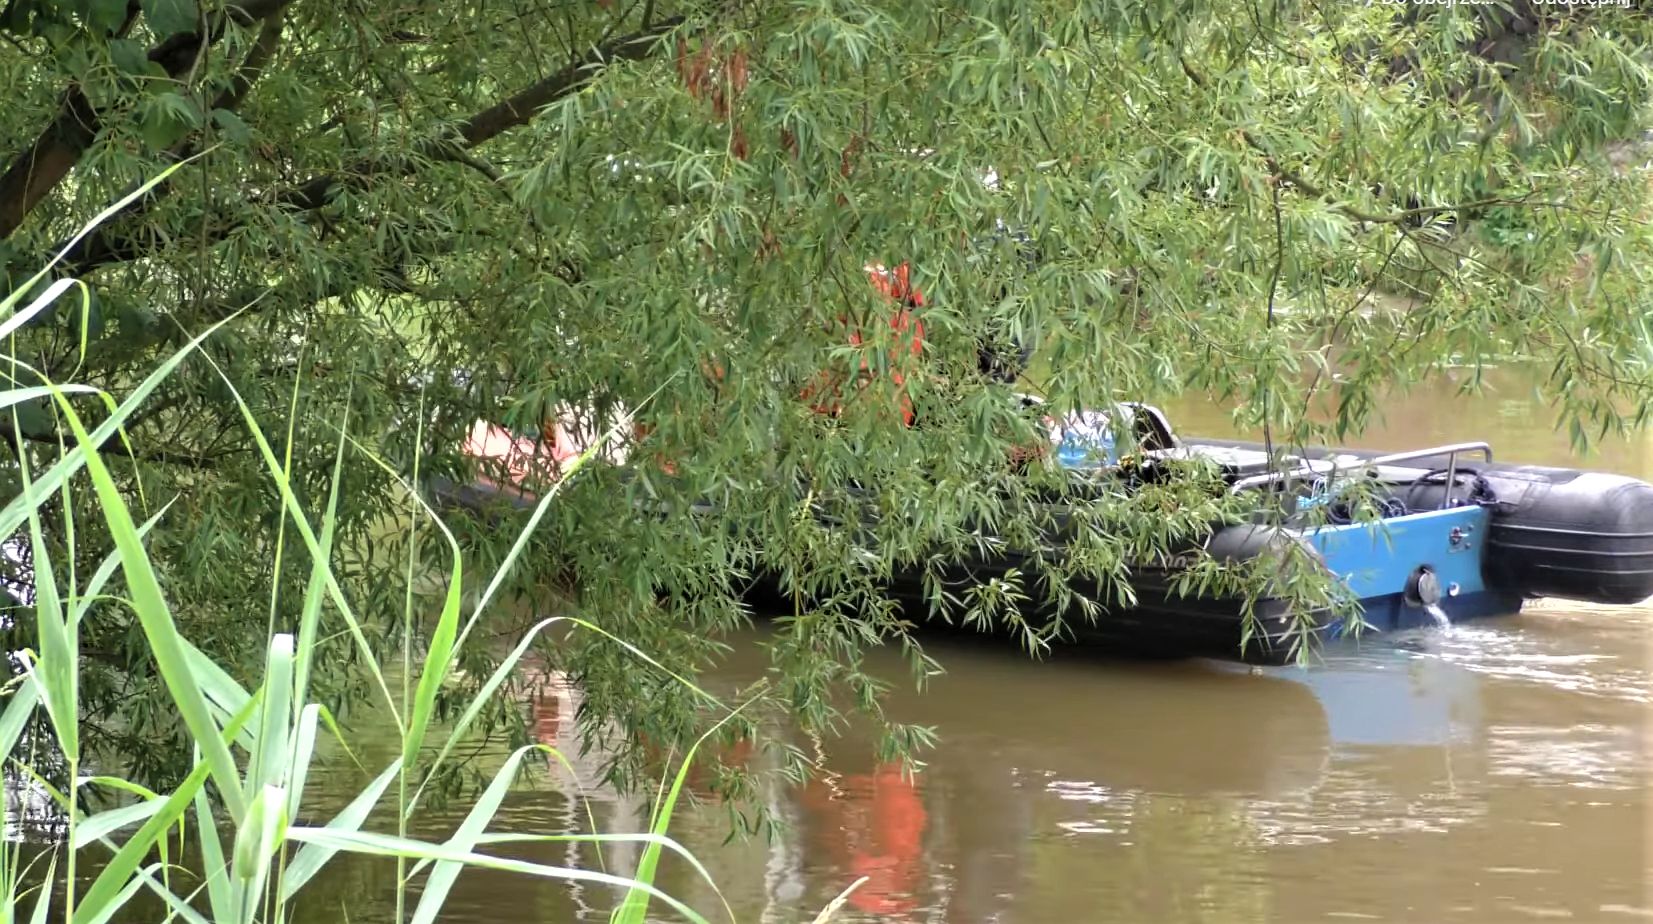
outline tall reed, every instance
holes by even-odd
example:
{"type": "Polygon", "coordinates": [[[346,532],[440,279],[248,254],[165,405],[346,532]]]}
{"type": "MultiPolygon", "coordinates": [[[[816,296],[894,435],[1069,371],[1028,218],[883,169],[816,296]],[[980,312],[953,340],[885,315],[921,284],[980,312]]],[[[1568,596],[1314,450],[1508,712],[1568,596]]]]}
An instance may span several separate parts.
{"type": "MultiPolygon", "coordinates": [[[[288,922],[306,885],[341,853],[396,859],[396,920],[424,924],[436,920],[461,870],[491,869],[544,879],[599,883],[622,891],[613,921],[636,924],[661,905],[690,921],[706,921],[699,912],[654,886],[659,859],[670,850],[710,883],[706,867],[666,833],[694,748],[663,793],[644,833],[537,834],[490,827],[525,760],[536,749],[566,760],[542,744],[509,754],[451,836],[439,843],[409,836],[429,785],[539,634],[558,622],[606,635],[598,626],[570,617],[546,619],[528,631],[451,725],[435,723],[435,702],[459,655],[558,493],[555,487],[540,499],[511,549],[468,613],[462,612],[468,578],[455,537],[409,484],[415,527],[425,518],[445,535],[451,556],[446,591],[418,664],[414,664],[415,595],[407,593],[402,651],[390,658],[373,649],[333,568],[339,472],[348,452],[360,452],[341,424],[331,493],[319,518],[296,499],[289,464],[278,458],[245,400],[229,388],[283,507],[282,542],[290,532],[307,552],[310,568],[296,633],[271,632],[262,674],[246,687],[181,633],[144,539],[166,510],[138,523],[100,451],[153,391],[187,359],[212,362],[199,347],[218,327],[194,337],[120,400],[83,385],[51,383],[6,350],[7,367],[37,376],[39,384],[8,383],[0,401],[18,433],[17,411],[22,402],[48,400],[67,438],[62,452],[35,471],[20,444],[22,492],[0,509],[0,541],[14,536],[29,544],[38,650],[12,653],[19,670],[0,712],[0,745],[8,770],[43,782],[41,741],[25,729],[43,727],[63,762],[63,787],[47,787],[66,824],[62,842],[29,869],[16,842],[0,848],[0,922],[103,924],[145,892],[159,899],[174,917],[193,924],[288,922]],[[82,777],[79,638],[85,620],[108,617],[93,605],[125,607],[139,622],[173,709],[195,743],[193,764],[175,790],[154,793],[115,777],[82,777]],[[309,688],[325,610],[355,645],[399,737],[399,753],[326,825],[297,824],[325,715],[309,688]],[[89,576],[55,562],[44,519],[60,510],[73,561],[73,506],[50,501],[89,485],[115,547],[89,576]],[[490,855],[486,849],[528,839],[641,844],[640,864],[629,876],[490,855]],[[168,862],[171,831],[187,841],[202,868],[199,880],[178,874],[168,862]],[[130,794],[131,804],[89,814],[82,790],[96,784],[130,794]],[[394,831],[365,831],[370,812],[386,804],[394,808],[394,831]],[[84,856],[95,849],[101,865],[83,888],[84,856]],[[91,427],[84,415],[89,400],[100,401],[107,413],[91,427]],[[114,601],[106,590],[119,572],[125,595],[114,601]],[[399,683],[388,681],[386,665],[402,658],[399,683]]],[[[0,305],[0,339],[11,345],[19,329],[73,292],[87,305],[85,286],[61,279],[21,308],[22,293],[45,276],[61,255],[0,305]]],[[[93,219],[81,235],[164,180],[170,169],[93,219]]],[[[666,670],[643,651],[613,638],[652,669],[666,670]]],[[[713,697],[677,676],[711,707],[728,711],[713,697]]],[[[569,479],[604,445],[600,441],[569,470],[569,479]]]]}

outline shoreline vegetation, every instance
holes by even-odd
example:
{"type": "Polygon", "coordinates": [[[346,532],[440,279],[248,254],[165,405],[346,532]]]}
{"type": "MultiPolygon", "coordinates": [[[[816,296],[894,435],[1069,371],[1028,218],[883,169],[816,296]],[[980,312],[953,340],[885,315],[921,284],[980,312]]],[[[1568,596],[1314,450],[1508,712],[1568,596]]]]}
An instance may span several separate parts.
{"type": "MultiPolygon", "coordinates": [[[[1448,366],[1466,394],[1512,354],[1543,366],[1536,388],[1575,452],[1653,421],[1653,170],[1640,164],[1653,118],[1653,19],[1631,9],[1515,2],[1461,9],[1395,4],[1025,0],[594,0],[545,11],[427,0],[347,6],[300,0],[10,0],[0,13],[0,69],[15,97],[0,121],[0,642],[0,748],[9,774],[61,817],[53,845],[0,844],[0,919],[105,924],[141,900],[188,924],[278,924],[303,918],[305,889],[338,856],[373,856],[395,866],[394,924],[433,922],[464,868],[594,884],[614,896],[613,924],[727,918],[728,907],[689,907],[657,885],[664,863],[717,886],[669,831],[698,760],[778,715],[818,738],[865,719],[879,759],[909,765],[938,732],[885,714],[893,682],[919,690],[943,669],[917,637],[923,619],[1003,631],[1033,659],[1131,591],[1132,566],[1185,548],[1249,502],[1185,476],[1059,508],[1080,493],[1059,467],[1018,464],[1036,423],[981,361],[983,345],[1033,345],[1038,396],[1061,414],[1159,395],[1202,395],[1272,449],[1365,432],[1395,392],[1448,366]],[[531,764],[572,762],[526,733],[518,669],[540,663],[581,685],[580,744],[608,755],[602,784],[650,796],[642,830],[536,834],[499,825],[504,794],[531,764]],[[566,407],[625,422],[571,457],[511,527],[427,506],[428,485],[507,476],[463,451],[479,420],[532,437],[566,407]],[[340,812],[311,817],[307,786],[323,746],[343,748],[367,703],[398,743],[340,812]],[[752,619],[742,591],[756,575],[777,575],[787,606],[762,650],[764,683],[720,698],[698,683],[752,619]],[[993,538],[1035,538],[1059,521],[1081,540],[1017,576],[957,591],[937,564],[993,538]],[[509,845],[554,838],[637,851],[623,870],[508,859],[509,845]],[[421,810],[468,784],[469,814],[441,841],[416,837],[421,810]],[[893,572],[922,569],[923,618],[913,620],[883,588],[893,572]],[[467,735],[508,742],[503,765],[470,775],[467,735]],[[552,587],[569,606],[542,619],[504,610],[552,587]],[[894,682],[867,667],[874,650],[899,654],[908,674],[894,682]],[[1058,604],[1049,619],[1023,612],[1033,595],[1058,604]]],[[[1205,555],[1181,584],[1242,596],[1285,585],[1282,612],[1305,624],[1338,590],[1305,556],[1242,568],[1205,555]]],[[[764,773],[807,775],[810,757],[774,739],[764,773]]],[[[731,773],[717,795],[750,791],[731,773]]]]}
{"type": "MultiPolygon", "coordinates": [[[[667,832],[699,747],[739,712],[665,668],[653,658],[583,619],[556,616],[541,621],[509,651],[455,720],[438,722],[436,694],[454,675],[460,652],[495,599],[495,593],[562,485],[548,490],[499,568],[476,595],[450,531],[409,486],[414,515],[449,538],[452,566],[436,616],[415,611],[410,586],[404,640],[412,641],[416,622],[433,625],[422,659],[404,647],[398,664],[381,663],[354,616],[349,598],[333,571],[337,490],[319,515],[299,505],[287,469],[243,401],[235,398],[284,510],[283,534],[311,557],[297,632],[271,632],[263,670],[244,685],[181,633],[144,537],[178,500],[148,499],[157,512],[142,522],[118,489],[104,452],[147,396],[181,363],[211,339],[216,327],[192,339],[121,400],[77,384],[0,388],[0,405],[13,415],[23,402],[47,400],[75,440],[59,459],[38,472],[22,457],[23,493],[0,510],[0,536],[20,533],[29,541],[30,596],[39,649],[16,651],[0,722],[8,797],[24,788],[50,800],[47,844],[11,835],[0,848],[0,920],[104,923],[136,900],[159,903],[167,918],[203,924],[274,922],[298,919],[306,885],[340,853],[392,858],[397,866],[396,921],[434,921],[461,870],[474,868],[605,886],[616,893],[613,924],[639,924],[658,906],[699,924],[712,920],[652,884],[663,855],[685,862],[717,893],[709,872],[667,832]],[[539,634],[557,625],[607,636],[642,668],[656,670],[700,697],[713,720],[659,786],[646,831],[551,833],[493,830],[494,816],[532,754],[574,768],[556,748],[538,744],[513,750],[480,793],[457,831],[441,842],[408,836],[434,780],[539,634]],[[177,788],[157,792],[117,775],[87,774],[80,695],[80,630],[86,621],[118,617],[134,618],[158,664],[176,714],[196,743],[194,760],[177,788]],[[309,693],[324,607],[339,617],[356,644],[384,712],[396,727],[402,751],[326,823],[303,823],[307,779],[325,735],[349,752],[348,733],[309,693]],[[91,575],[57,567],[44,523],[65,508],[55,502],[62,492],[93,490],[115,547],[91,575]],[[635,844],[641,856],[634,870],[612,871],[532,863],[495,854],[509,844],[550,840],[594,845],[601,866],[603,845],[635,844]],[[89,428],[71,397],[100,399],[108,414],[89,428]],[[395,831],[366,831],[368,817],[391,808],[395,831]],[[124,598],[105,596],[118,572],[125,580],[124,598]]],[[[79,293],[85,311],[84,287],[64,283],[25,303],[23,286],[0,303],[0,338],[79,293]]],[[[336,458],[361,448],[339,427],[336,458]]],[[[601,449],[601,442],[569,465],[569,479],[601,449]]],[[[57,526],[73,545],[77,525],[67,513],[57,526]]],[[[844,904],[841,895],[815,918],[823,924],[844,904]]],[[[165,172],[132,194],[134,199],[166,178],[165,172]]]]}

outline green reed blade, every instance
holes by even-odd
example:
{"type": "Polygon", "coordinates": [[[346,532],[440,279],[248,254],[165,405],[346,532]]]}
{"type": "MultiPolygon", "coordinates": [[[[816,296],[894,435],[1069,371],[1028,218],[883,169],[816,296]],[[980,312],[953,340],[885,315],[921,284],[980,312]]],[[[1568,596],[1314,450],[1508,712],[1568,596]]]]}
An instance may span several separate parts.
{"type": "Polygon", "coordinates": [[[45,924],[49,917],[51,901],[54,891],[56,867],[56,855],[54,854],[49,861],[47,870],[37,888],[38,892],[35,905],[30,917],[30,924],[45,924]]]}
{"type": "MultiPolygon", "coordinates": [[[[448,738],[431,764],[433,770],[457,747],[466,731],[527,652],[534,639],[541,631],[558,622],[564,622],[595,633],[620,646],[643,662],[658,670],[712,705],[724,708],[720,700],[682,676],[672,671],[640,649],[592,623],[575,617],[559,616],[545,619],[531,627],[512,651],[496,668],[450,729],[448,738]]],[[[418,804],[423,788],[423,783],[409,803],[408,811],[418,804]]]]}
{"type": "MultiPolygon", "coordinates": [[[[341,832],[355,832],[361,827],[390,784],[397,778],[403,764],[399,758],[393,762],[322,830],[341,832]]],[[[279,895],[282,902],[288,901],[338,852],[338,848],[312,842],[307,844],[296,853],[284,872],[279,895]]]]}
{"type": "MultiPolygon", "coordinates": [[[[473,847],[523,843],[589,843],[595,845],[611,843],[627,843],[654,844],[677,855],[689,864],[706,883],[716,890],[716,882],[709,871],[697,857],[679,842],[670,837],[647,833],[593,834],[567,834],[547,835],[508,833],[483,833],[475,839],[473,847]]],[[[417,873],[427,865],[429,861],[423,861],[411,868],[413,873],[417,873]]]]}
{"type": "Polygon", "coordinates": [[[292,726],[291,706],[294,655],[294,637],[290,634],[278,633],[270,639],[265,680],[262,690],[263,707],[255,749],[249,765],[247,784],[252,791],[260,791],[266,787],[281,785],[289,767],[292,726]]]}
{"type": "Polygon", "coordinates": [[[200,746],[231,817],[239,822],[246,802],[235,763],[208,711],[207,703],[186,658],[179,633],[164,598],[157,577],[121,494],[75,410],[59,395],[63,416],[85,452],[85,467],[100,500],[106,524],[121,555],[132,602],[164,682],[184,722],[200,746]]]}
{"type": "Polygon", "coordinates": [[[0,755],[11,756],[34,709],[39,702],[39,689],[33,673],[32,659],[22,655],[24,677],[11,694],[4,711],[0,713],[0,755]]]}
{"type": "Polygon", "coordinates": [[[171,164],[101,211],[80,227],[76,234],[67,241],[61,249],[32,276],[18,286],[0,302],[0,311],[10,310],[33,285],[41,279],[90,233],[169,178],[173,173],[216,148],[214,146],[171,164]]]}
{"type": "Polygon", "coordinates": [[[73,920],[77,924],[106,924],[111,918],[128,904],[139,890],[144,887],[148,878],[152,877],[154,870],[162,868],[162,864],[156,863],[137,871],[115,895],[110,903],[105,906],[96,914],[82,917],[81,907],[76,907],[73,920]]]}
{"type": "Polygon", "coordinates": [[[326,508],[323,517],[318,549],[312,551],[312,564],[301,607],[298,641],[298,658],[295,669],[294,700],[301,706],[306,705],[313,656],[316,649],[323,604],[323,594],[330,571],[333,545],[338,520],[337,512],[344,454],[342,441],[336,452],[326,508]]]}
{"type": "MultiPolygon", "coordinates": [[[[293,491],[290,482],[263,431],[233,381],[210,356],[204,355],[204,360],[211,365],[233,398],[238,411],[265,464],[266,470],[275,482],[283,506],[313,560],[326,560],[324,552],[293,491]]],[[[370,672],[399,731],[404,731],[402,714],[364,631],[335,576],[327,566],[312,571],[320,575],[328,594],[345,623],[346,629],[362,655],[363,663],[370,672]]]]}
{"type": "Polygon", "coordinates": [[[827,924],[837,912],[841,910],[851,895],[870,879],[866,876],[861,876],[837,896],[813,919],[812,924],[827,924]]]}
{"type": "Polygon", "coordinates": [[[696,924],[710,924],[704,918],[687,905],[651,885],[611,874],[452,850],[441,845],[383,834],[337,831],[326,828],[295,826],[287,830],[290,840],[310,844],[323,844],[335,849],[368,855],[458,862],[470,867],[515,873],[557,880],[590,882],[627,888],[636,888],[663,902],[696,924]]]}
{"type": "Polygon", "coordinates": [[[301,710],[293,747],[288,778],[290,787],[287,811],[290,818],[297,818],[307,777],[313,758],[322,707],[317,704],[308,704],[301,710]]]}
{"type": "Polygon", "coordinates": [[[262,703],[250,694],[219,665],[187,639],[179,639],[186,660],[210,706],[214,709],[224,727],[228,727],[227,717],[245,713],[234,740],[251,753],[256,744],[252,729],[262,725],[262,703]]]}
{"type": "MultiPolygon", "coordinates": [[[[120,563],[120,559],[118,550],[106,556],[94,571],[85,588],[78,592],[70,602],[69,624],[71,632],[78,631],[79,623],[85,612],[84,604],[98,598],[103,588],[113,576],[120,563]]],[[[173,499],[138,527],[138,536],[143,539],[166,513],[177,498],[173,499]]]]}
{"type": "Polygon", "coordinates": [[[8,388],[0,392],[0,409],[43,398],[50,398],[54,393],[75,394],[101,394],[100,390],[89,386],[69,384],[50,386],[29,386],[8,388]]]}
{"type": "MultiPolygon", "coordinates": [[[[477,837],[482,834],[495,815],[515,780],[523,757],[530,752],[543,749],[543,745],[530,745],[518,749],[509,756],[480,795],[455,832],[444,844],[447,849],[467,853],[474,849],[477,837]]],[[[436,864],[427,881],[410,924],[432,924],[444,903],[464,864],[444,860],[436,864]]]]}
{"type": "Polygon", "coordinates": [[[238,829],[230,866],[233,881],[241,884],[241,903],[238,919],[245,924],[254,924],[258,917],[259,907],[266,899],[264,886],[270,873],[273,860],[283,844],[289,820],[286,813],[287,792],[280,786],[263,786],[250,802],[246,820],[238,829]]]}
{"type": "MultiPolygon", "coordinates": [[[[664,837],[699,748],[750,703],[750,701],[725,716],[700,736],[687,750],[670,787],[655,810],[651,828],[654,835],[664,837]]],[[[649,896],[646,890],[633,887],[612,917],[613,924],[646,924],[649,896]]],[[[647,846],[639,860],[635,881],[642,884],[653,884],[661,852],[660,844],[656,843],[647,846]]],[[[733,921],[733,913],[725,901],[725,908],[733,921]]],[[[722,901],[723,895],[714,887],[714,891],[722,901]]]]}
{"type": "Polygon", "coordinates": [[[164,800],[157,799],[138,803],[106,811],[92,816],[80,818],[76,821],[70,842],[71,849],[79,850],[114,833],[123,828],[146,821],[163,808],[164,800]]]}
{"type": "Polygon", "coordinates": [[[222,846],[215,821],[205,791],[201,789],[194,797],[195,824],[202,858],[202,867],[205,872],[209,906],[214,919],[220,921],[230,920],[237,902],[229,875],[222,846]]]}
{"type": "Polygon", "coordinates": [[[137,884],[134,875],[140,864],[201,789],[211,772],[210,764],[199,762],[182,784],[164,802],[161,807],[111,858],[75,907],[73,924],[98,924],[119,909],[133,889],[128,883],[137,884]]]}
{"type": "MultiPolygon", "coordinates": [[[[37,509],[31,508],[27,515],[32,555],[31,567],[33,580],[37,639],[40,648],[35,677],[43,692],[47,714],[65,758],[73,764],[79,761],[79,670],[77,638],[72,638],[68,630],[55,572],[37,509]]],[[[18,468],[26,492],[30,484],[29,467],[25,456],[18,468]]]]}
{"type": "Polygon", "coordinates": [[[233,316],[217,323],[190,341],[160,364],[91,432],[91,440],[76,446],[36,478],[28,490],[22,492],[0,509],[0,535],[11,535],[21,526],[31,509],[35,509],[85,466],[89,446],[101,446],[119,432],[125,421],[148,396],[203,342],[221,327],[233,320],[233,316]]]}

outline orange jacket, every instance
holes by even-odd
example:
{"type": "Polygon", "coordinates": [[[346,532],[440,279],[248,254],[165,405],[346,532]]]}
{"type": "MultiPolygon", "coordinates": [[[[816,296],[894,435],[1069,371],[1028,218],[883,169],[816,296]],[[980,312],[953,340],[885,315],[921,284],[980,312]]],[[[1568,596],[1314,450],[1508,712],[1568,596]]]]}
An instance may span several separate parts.
{"type": "MultiPolygon", "coordinates": [[[[911,286],[909,265],[903,263],[892,272],[882,266],[868,267],[869,278],[875,289],[900,306],[890,320],[891,328],[898,334],[909,334],[906,351],[898,347],[890,353],[889,381],[900,391],[900,404],[904,425],[911,426],[915,417],[910,398],[904,387],[907,378],[901,370],[903,351],[916,360],[922,353],[924,338],[924,325],[914,310],[924,306],[923,294],[911,286]]],[[[819,413],[837,416],[842,412],[840,382],[828,372],[823,372],[802,393],[803,398],[814,401],[812,408],[819,413]]],[[[868,358],[862,358],[860,366],[860,384],[864,386],[872,380],[873,372],[868,358]]],[[[864,345],[865,337],[860,329],[852,327],[848,333],[848,344],[859,347],[864,345]]],[[[840,315],[837,322],[849,327],[850,320],[840,315]]]]}

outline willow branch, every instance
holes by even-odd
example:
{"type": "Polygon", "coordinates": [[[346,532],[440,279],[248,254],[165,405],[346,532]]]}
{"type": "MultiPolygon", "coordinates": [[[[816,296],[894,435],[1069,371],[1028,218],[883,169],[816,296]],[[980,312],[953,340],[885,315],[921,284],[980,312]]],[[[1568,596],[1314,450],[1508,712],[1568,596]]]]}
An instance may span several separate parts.
{"type": "MultiPolygon", "coordinates": [[[[498,171],[490,165],[465,153],[509,130],[528,123],[546,106],[583,88],[612,63],[645,58],[657,48],[661,39],[684,22],[683,16],[656,22],[647,28],[593,47],[588,53],[571,61],[564,69],[475,114],[461,123],[453,135],[421,141],[405,156],[366,158],[343,170],[318,176],[261,200],[260,204],[300,212],[316,211],[326,206],[340,190],[365,187],[376,178],[411,176],[433,162],[455,162],[498,180],[498,171]]],[[[94,234],[82,254],[72,255],[65,262],[72,272],[83,274],[106,265],[134,259],[147,252],[147,244],[141,237],[94,234]]],[[[220,241],[241,226],[231,221],[213,232],[212,242],[220,241]]]]}
{"type": "MultiPolygon", "coordinates": [[[[77,82],[65,90],[56,116],[27,149],[13,156],[0,179],[0,239],[7,238],[18,229],[31,211],[61,183],[80,160],[102,127],[102,114],[91,103],[77,82]]],[[[245,0],[215,17],[206,34],[188,33],[173,36],[150,49],[147,59],[159,65],[174,79],[189,71],[206,48],[218,40],[229,23],[247,24],[274,15],[292,0],[245,0]]]]}
{"type": "MultiPolygon", "coordinates": [[[[1325,200],[1335,210],[1357,221],[1374,224],[1406,224],[1452,212],[1500,206],[1529,205],[1530,196],[1513,198],[1497,196],[1449,205],[1427,206],[1384,212],[1370,212],[1347,203],[1331,201],[1331,196],[1321,187],[1281,162],[1268,146],[1249,130],[1242,128],[1237,130],[1247,146],[1261,155],[1270,172],[1311,198],[1325,200]]],[[[1185,75],[1201,89],[1209,88],[1208,79],[1194,68],[1185,57],[1179,56],[1179,62],[1185,75]]]]}

